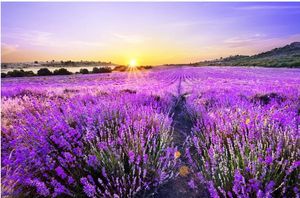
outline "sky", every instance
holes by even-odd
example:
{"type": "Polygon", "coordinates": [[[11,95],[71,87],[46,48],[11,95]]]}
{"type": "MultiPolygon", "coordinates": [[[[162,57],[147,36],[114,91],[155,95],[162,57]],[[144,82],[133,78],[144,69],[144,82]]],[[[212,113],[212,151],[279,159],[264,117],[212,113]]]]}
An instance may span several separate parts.
{"type": "Polygon", "coordinates": [[[283,46],[295,41],[300,41],[300,3],[265,3],[259,2],[245,3],[172,2],[69,2],[34,2],[30,3],[22,2],[1,2],[1,56],[2,62],[19,62],[57,60],[66,60],[109,61],[119,64],[126,64],[135,59],[139,65],[154,65],[170,63],[187,63],[239,54],[248,55],[256,54],[277,47],[283,46]]]}

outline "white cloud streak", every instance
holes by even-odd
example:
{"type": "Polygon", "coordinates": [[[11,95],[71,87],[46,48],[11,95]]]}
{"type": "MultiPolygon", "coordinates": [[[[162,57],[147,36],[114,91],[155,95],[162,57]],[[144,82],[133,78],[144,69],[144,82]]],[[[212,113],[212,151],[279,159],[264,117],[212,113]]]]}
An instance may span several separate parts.
{"type": "Polygon", "coordinates": [[[134,35],[124,34],[114,33],[113,36],[119,40],[123,41],[124,42],[129,43],[136,44],[144,42],[147,38],[143,36],[139,35],[134,35]]]}
{"type": "Polygon", "coordinates": [[[291,6],[281,5],[258,5],[256,6],[250,6],[236,7],[236,9],[241,10],[274,10],[291,9],[300,9],[300,6],[295,6],[289,5],[291,6]]]}
{"type": "Polygon", "coordinates": [[[104,44],[100,42],[94,41],[96,42],[91,42],[79,40],[70,40],[64,39],[64,40],[56,38],[57,37],[53,33],[40,31],[33,30],[31,31],[26,31],[26,32],[19,29],[16,29],[16,30],[12,32],[8,35],[3,35],[3,39],[1,40],[6,40],[14,39],[16,43],[17,42],[21,44],[19,44],[20,47],[23,43],[27,46],[49,47],[57,48],[68,47],[102,47],[104,44]]]}
{"type": "Polygon", "coordinates": [[[3,56],[13,53],[13,52],[17,51],[17,50],[19,46],[15,44],[13,44],[1,43],[1,52],[3,56]]]}

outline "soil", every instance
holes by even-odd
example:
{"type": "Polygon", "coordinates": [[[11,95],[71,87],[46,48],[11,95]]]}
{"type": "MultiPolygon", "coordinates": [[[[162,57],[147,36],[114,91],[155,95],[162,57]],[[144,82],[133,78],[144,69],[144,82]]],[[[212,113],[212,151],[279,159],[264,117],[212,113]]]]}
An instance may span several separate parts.
{"type": "MultiPolygon", "coordinates": [[[[177,167],[176,168],[178,173],[181,167],[190,167],[187,160],[184,155],[185,148],[184,147],[184,143],[188,135],[190,135],[191,129],[194,123],[192,121],[188,110],[186,107],[186,100],[185,95],[181,93],[181,77],[180,79],[178,89],[178,96],[176,97],[176,101],[175,106],[173,110],[172,117],[173,119],[172,126],[174,130],[173,133],[173,140],[175,145],[178,149],[181,155],[178,159],[177,167]]],[[[197,188],[197,190],[189,188],[188,182],[194,177],[190,173],[186,175],[182,175],[178,174],[178,176],[172,179],[163,185],[162,185],[154,192],[148,197],[159,198],[201,198],[210,197],[209,194],[205,188],[197,188]]]]}

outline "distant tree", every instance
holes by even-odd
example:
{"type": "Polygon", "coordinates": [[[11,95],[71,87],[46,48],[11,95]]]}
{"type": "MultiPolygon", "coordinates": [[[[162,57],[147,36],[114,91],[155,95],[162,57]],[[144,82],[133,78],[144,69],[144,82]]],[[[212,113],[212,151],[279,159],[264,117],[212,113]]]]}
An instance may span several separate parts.
{"type": "Polygon", "coordinates": [[[89,73],[88,69],[82,68],[84,69],[80,69],[79,73],[84,74],[89,74],[89,73]]]}
{"type": "Polygon", "coordinates": [[[114,71],[116,71],[123,72],[127,70],[127,67],[122,65],[114,67],[114,71]]]}
{"type": "Polygon", "coordinates": [[[56,75],[68,75],[73,74],[71,72],[64,68],[62,68],[54,70],[53,74],[56,75]]]}
{"type": "Polygon", "coordinates": [[[42,68],[38,70],[37,73],[38,76],[46,76],[54,74],[47,68],[42,68]]]}
{"type": "Polygon", "coordinates": [[[94,67],[92,71],[92,73],[100,73],[100,69],[96,67],[94,67]]]}
{"type": "Polygon", "coordinates": [[[34,64],[38,64],[38,61],[34,61],[34,64]]]}
{"type": "Polygon", "coordinates": [[[35,76],[34,72],[32,71],[25,71],[24,74],[25,72],[25,76],[35,76]]]}
{"type": "Polygon", "coordinates": [[[31,76],[34,76],[34,73],[31,71],[25,71],[21,69],[22,70],[15,70],[7,72],[7,76],[14,77],[22,77],[29,76],[27,77],[31,76]]]}
{"type": "Polygon", "coordinates": [[[8,75],[6,73],[1,73],[1,78],[4,78],[8,75]]]}
{"type": "Polygon", "coordinates": [[[110,67],[102,67],[100,69],[102,74],[103,73],[111,73],[112,72],[112,68],[110,67]]]}
{"type": "Polygon", "coordinates": [[[62,64],[67,65],[75,65],[75,62],[73,62],[70,60],[68,61],[66,61],[62,64]]]}
{"type": "MultiPolygon", "coordinates": [[[[148,66],[142,66],[142,68],[147,69],[152,69],[152,66],[146,65],[148,66]]],[[[191,62],[190,64],[192,64],[191,62]]]]}
{"type": "Polygon", "coordinates": [[[112,69],[109,67],[103,67],[97,68],[99,67],[94,67],[92,71],[92,73],[108,73],[112,72],[112,69]]]}
{"type": "Polygon", "coordinates": [[[290,64],[289,66],[292,67],[299,67],[300,65],[300,59],[298,62],[297,60],[291,63],[290,64]]]}
{"type": "Polygon", "coordinates": [[[11,77],[24,77],[25,75],[24,70],[15,70],[7,72],[7,75],[11,77]]]}

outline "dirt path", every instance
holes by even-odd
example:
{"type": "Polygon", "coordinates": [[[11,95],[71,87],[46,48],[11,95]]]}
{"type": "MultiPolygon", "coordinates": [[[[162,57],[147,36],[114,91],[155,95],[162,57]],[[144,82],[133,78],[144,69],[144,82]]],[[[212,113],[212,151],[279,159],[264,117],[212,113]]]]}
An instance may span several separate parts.
{"type": "Polygon", "coordinates": [[[180,174],[176,177],[165,184],[159,187],[150,197],[161,198],[193,198],[200,197],[202,198],[209,197],[208,193],[204,189],[199,191],[190,188],[188,183],[193,176],[190,172],[190,167],[187,160],[184,155],[184,151],[185,149],[183,144],[187,136],[190,134],[193,123],[190,118],[190,115],[186,106],[186,100],[185,96],[182,92],[182,82],[183,78],[180,76],[178,86],[175,106],[172,113],[173,117],[173,121],[172,126],[174,130],[173,136],[173,140],[175,145],[178,149],[181,155],[178,159],[177,167],[176,168],[178,173],[182,172],[183,168],[185,168],[187,174],[180,174]]]}

